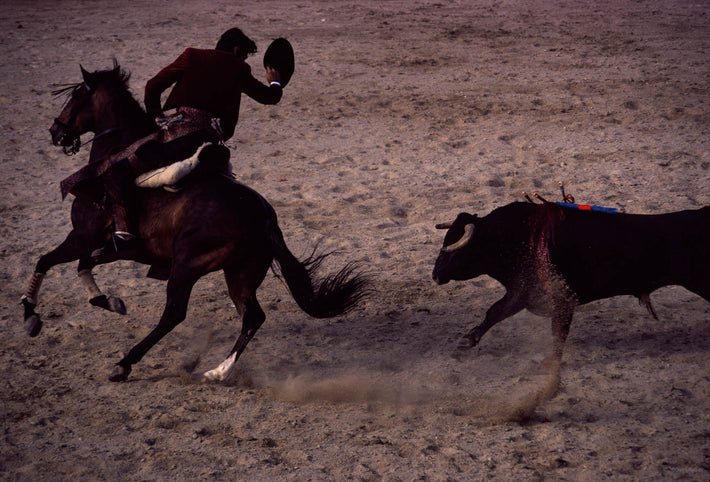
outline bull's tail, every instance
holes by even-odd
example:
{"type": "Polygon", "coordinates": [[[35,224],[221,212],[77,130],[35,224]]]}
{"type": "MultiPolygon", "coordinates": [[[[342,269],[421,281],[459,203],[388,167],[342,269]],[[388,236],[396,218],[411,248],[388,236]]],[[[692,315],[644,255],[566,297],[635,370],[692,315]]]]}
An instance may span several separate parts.
{"type": "Polygon", "coordinates": [[[347,265],[338,272],[321,279],[316,279],[316,272],[327,255],[313,255],[303,261],[299,261],[290,251],[286,245],[281,231],[274,222],[269,230],[269,234],[276,261],[283,277],[298,306],[311,316],[318,318],[326,318],[335,316],[345,313],[355,306],[367,293],[368,278],[358,268],[357,264],[351,263],[347,265]]]}

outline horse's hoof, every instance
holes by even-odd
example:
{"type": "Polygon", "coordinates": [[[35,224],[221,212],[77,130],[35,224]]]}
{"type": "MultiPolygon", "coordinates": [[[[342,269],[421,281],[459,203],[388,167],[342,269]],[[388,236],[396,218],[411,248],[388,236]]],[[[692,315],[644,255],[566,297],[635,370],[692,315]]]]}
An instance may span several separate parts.
{"type": "Polygon", "coordinates": [[[121,382],[126,381],[132,369],[124,367],[120,365],[116,365],[112,373],[109,377],[109,380],[113,382],[121,382]]]}
{"type": "Polygon", "coordinates": [[[108,299],[109,307],[110,311],[123,315],[126,315],[127,313],[126,307],[124,303],[119,297],[109,296],[108,299]]]}
{"type": "Polygon", "coordinates": [[[475,346],[477,343],[475,339],[469,336],[465,336],[459,340],[455,350],[451,354],[451,358],[452,358],[458,361],[462,361],[471,348],[475,346]]]}
{"type": "Polygon", "coordinates": [[[102,294],[93,298],[89,300],[90,304],[93,306],[99,307],[109,311],[125,315],[127,312],[125,305],[121,299],[113,296],[107,296],[102,294]]]}
{"type": "Polygon", "coordinates": [[[93,306],[99,307],[108,310],[110,310],[108,302],[108,298],[106,297],[107,296],[102,294],[100,295],[90,299],[89,303],[93,306]]]}
{"type": "Polygon", "coordinates": [[[26,322],[25,328],[27,332],[30,337],[36,337],[40,332],[42,328],[42,322],[38,314],[32,314],[25,320],[26,322]]]}
{"type": "Polygon", "coordinates": [[[218,371],[217,369],[213,369],[205,372],[201,375],[200,380],[203,383],[218,383],[223,382],[224,378],[223,374],[218,371]]]}
{"type": "Polygon", "coordinates": [[[459,340],[459,341],[457,345],[457,351],[466,351],[470,349],[476,345],[475,341],[468,337],[464,337],[459,340]]]}

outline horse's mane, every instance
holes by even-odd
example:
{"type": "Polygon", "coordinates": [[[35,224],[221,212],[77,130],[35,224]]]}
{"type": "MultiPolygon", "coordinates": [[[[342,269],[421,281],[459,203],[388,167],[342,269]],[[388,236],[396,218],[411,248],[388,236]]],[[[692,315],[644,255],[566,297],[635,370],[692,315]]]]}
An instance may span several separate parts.
{"type": "Polygon", "coordinates": [[[56,84],[52,85],[57,88],[50,93],[54,96],[60,96],[65,95],[63,96],[71,97],[76,90],[83,85],[83,81],[78,83],[56,84]]]}
{"type": "Polygon", "coordinates": [[[105,102],[109,104],[122,125],[129,127],[136,139],[157,130],[157,125],[131,93],[128,85],[131,75],[119,65],[115,58],[112,69],[98,70],[91,73],[87,72],[82,68],[83,79],[80,83],[57,85],[52,94],[56,96],[67,95],[67,101],[71,99],[78,89],[85,85],[94,90],[103,89],[107,94],[105,102]]]}
{"type": "MultiPolygon", "coordinates": [[[[128,85],[131,75],[128,71],[124,70],[118,63],[116,59],[113,59],[113,69],[99,70],[89,74],[91,78],[91,82],[95,87],[102,86],[106,88],[116,97],[123,112],[128,113],[138,112],[145,115],[145,111],[143,108],[130,92],[128,85]]],[[[56,89],[51,92],[54,96],[66,95],[69,98],[86,82],[82,82],[65,84],[55,84],[56,89]]]]}

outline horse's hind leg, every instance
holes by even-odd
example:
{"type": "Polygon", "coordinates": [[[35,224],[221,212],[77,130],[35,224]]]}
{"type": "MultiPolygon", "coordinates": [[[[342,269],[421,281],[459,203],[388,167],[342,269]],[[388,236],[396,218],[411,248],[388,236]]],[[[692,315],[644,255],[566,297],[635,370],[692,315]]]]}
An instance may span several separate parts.
{"type": "Polygon", "coordinates": [[[108,380],[115,381],[125,381],[130,373],[133,365],[141,360],[146,353],[176,326],[185,319],[190,295],[193,287],[199,276],[179,274],[179,269],[174,269],[167,285],[167,302],[160,320],[158,324],[143,340],[133,347],[125,357],[118,362],[108,380]]]}
{"type": "Polygon", "coordinates": [[[265,320],[265,315],[259,304],[254,290],[245,289],[237,277],[231,276],[226,273],[226,277],[230,295],[238,311],[242,316],[242,327],[240,335],[229,355],[218,367],[203,374],[203,380],[208,381],[222,381],[229,380],[236,362],[258,330],[265,320]]]}
{"type": "Polygon", "coordinates": [[[218,367],[203,374],[204,381],[222,381],[229,380],[236,362],[258,330],[265,320],[265,315],[254,295],[252,298],[247,301],[242,321],[242,329],[239,337],[228,357],[218,367]]]}

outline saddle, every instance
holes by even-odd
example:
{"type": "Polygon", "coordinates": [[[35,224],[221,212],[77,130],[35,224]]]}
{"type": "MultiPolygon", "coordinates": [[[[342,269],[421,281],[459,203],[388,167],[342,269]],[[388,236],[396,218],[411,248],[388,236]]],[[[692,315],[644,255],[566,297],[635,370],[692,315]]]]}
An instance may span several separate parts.
{"type": "MultiPolygon", "coordinates": [[[[218,119],[206,112],[198,109],[187,107],[181,107],[157,120],[160,129],[140,139],[119,152],[91,162],[63,180],[60,185],[63,200],[70,192],[76,195],[74,188],[83,181],[99,177],[115,164],[125,159],[133,165],[137,163],[136,151],[147,142],[154,141],[165,143],[172,141],[191,133],[203,130],[207,131],[215,143],[222,142],[223,133],[218,119]]],[[[185,164],[176,171],[184,172],[183,176],[190,172],[189,166],[195,167],[198,163],[194,162],[185,164]]]]}

